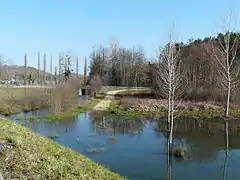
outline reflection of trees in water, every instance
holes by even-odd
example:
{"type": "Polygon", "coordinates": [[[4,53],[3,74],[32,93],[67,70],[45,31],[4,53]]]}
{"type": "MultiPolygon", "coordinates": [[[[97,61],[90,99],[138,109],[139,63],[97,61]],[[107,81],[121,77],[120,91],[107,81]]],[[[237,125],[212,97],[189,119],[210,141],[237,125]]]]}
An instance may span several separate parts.
{"type": "Polygon", "coordinates": [[[77,120],[77,118],[66,118],[56,121],[39,122],[29,121],[25,121],[25,125],[30,128],[37,132],[41,133],[39,134],[50,135],[54,135],[64,133],[68,133],[72,131],[76,126],[77,120]]]}
{"type": "MultiPolygon", "coordinates": [[[[198,119],[196,120],[192,119],[188,120],[187,118],[182,120],[176,120],[174,128],[174,139],[175,137],[174,143],[182,142],[186,145],[188,149],[190,154],[190,158],[195,161],[204,161],[212,159],[217,156],[217,151],[225,148],[225,140],[223,137],[225,134],[225,125],[224,121],[214,120],[202,120],[198,119]]],[[[231,140],[231,148],[240,148],[239,135],[238,128],[236,128],[236,122],[231,122],[229,125],[229,140],[231,140]]],[[[162,120],[157,122],[156,131],[160,131],[166,138],[167,134],[167,122],[162,120]]]]}
{"type": "Polygon", "coordinates": [[[123,117],[114,117],[106,116],[102,113],[96,112],[92,112],[89,114],[91,121],[93,130],[97,132],[113,132],[113,134],[117,133],[126,134],[137,134],[141,132],[142,132],[144,125],[147,124],[147,120],[143,118],[138,118],[134,119],[123,117]]]}
{"type": "Polygon", "coordinates": [[[225,154],[223,170],[223,180],[227,180],[227,176],[228,162],[229,145],[229,123],[227,120],[225,123],[225,143],[226,141],[225,146],[226,144],[225,149],[225,154]]]}
{"type": "Polygon", "coordinates": [[[167,151],[166,155],[166,159],[167,163],[166,161],[167,167],[167,171],[166,169],[167,173],[166,180],[172,180],[172,160],[173,156],[171,154],[171,144],[169,138],[169,132],[166,137],[167,141],[167,147],[166,151],[167,151]]]}
{"type": "MultiPolygon", "coordinates": [[[[174,127],[174,129],[175,133],[179,133],[188,131],[191,132],[196,132],[196,130],[199,132],[205,133],[210,135],[215,134],[221,134],[221,135],[225,134],[225,126],[224,121],[220,120],[210,119],[188,119],[184,118],[186,119],[176,119],[176,124],[174,127]]],[[[233,135],[238,134],[239,134],[240,130],[240,123],[237,121],[233,120],[229,125],[229,133],[233,135]]],[[[161,119],[158,123],[157,129],[161,128],[165,128],[160,130],[164,130],[166,129],[166,121],[162,120],[161,119]]]]}

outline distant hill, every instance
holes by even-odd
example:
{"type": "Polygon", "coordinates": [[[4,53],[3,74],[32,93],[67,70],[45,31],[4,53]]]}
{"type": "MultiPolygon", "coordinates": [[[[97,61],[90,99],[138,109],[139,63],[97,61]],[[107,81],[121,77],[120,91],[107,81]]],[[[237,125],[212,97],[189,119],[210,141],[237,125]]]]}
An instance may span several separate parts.
{"type": "MultiPolygon", "coordinates": [[[[8,66],[8,68],[4,67],[0,67],[0,80],[6,80],[8,76],[10,78],[8,79],[16,78],[14,79],[20,80],[24,80],[25,71],[25,67],[23,66],[18,66],[14,65],[12,66],[8,66]],[[8,74],[7,72],[8,70],[8,74]]],[[[34,67],[27,67],[27,76],[29,77],[31,73],[31,75],[33,79],[37,80],[38,74],[38,69],[34,67]]],[[[52,75],[50,72],[46,72],[46,80],[49,81],[50,81],[52,77],[52,80],[54,80],[54,71],[52,75]]],[[[42,77],[43,77],[44,72],[42,69],[40,72],[42,77]]],[[[83,75],[78,75],[81,77],[83,77],[83,75]]],[[[75,76],[74,72],[72,75],[75,76]]]]}

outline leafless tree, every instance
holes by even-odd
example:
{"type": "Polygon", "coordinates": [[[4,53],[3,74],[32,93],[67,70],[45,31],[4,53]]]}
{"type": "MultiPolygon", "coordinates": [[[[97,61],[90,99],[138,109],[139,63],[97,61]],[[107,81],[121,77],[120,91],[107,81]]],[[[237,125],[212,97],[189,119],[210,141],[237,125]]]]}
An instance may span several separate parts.
{"type": "Polygon", "coordinates": [[[79,57],[77,57],[76,62],[76,77],[78,77],[79,73],[79,57]]]}
{"type": "Polygon", "coordinates": [[[27,67],[28,69],[27,64],[27,55],[25,52],[24,61],[24,69],[25,67],[24,80],[25,88],[24,93],[25,91],[25,97],[27,97],[28,96],[27,91],[27,86],[26,88],[27,82],[27,67]]]}
{"type": "Polygon", "coordinates": [[[159,57],[159,59],[158,66],[156,66],[154,74],[155,74],[155,79],[157,83],[158,88],[157,88],[159,92],[156,93],[160,94],[168,99],[168,116],[167,116],[169,132],[170,133],[169,138],[170,145],[172,146],[173,138],[174,115],[175,109],[175,101],[179,96],[180,89],[181,85],[181,81],[182,75],[180,69],[181,62],[179,58],[180,49],[179,48],[174,40],[172,35],[173,31],[169,34],[169,41],[166,47],[161,53],[159,57]]]}
{"type": "Polygon", "coordinates": [[[85,55],[85,59],[84,70],[84,85],[86,85],[87,81],[87,57],[85,55]]]}
{"type": "Polygon", "coordinates": [[[43,77],[43,84],[47,83],[46,82],[46,53],[44,53],[43,62],[44,70],[43,74],[44,72],[43,77]]]}
{"type": "Polygon", "coordinates": [[[38,52],[38,85],[40,85],[41,81],[41,69],[40,56],[40,52],[38,52]]]}
{"type": "Polygon", "coordinates": [[[54,80],[56,85],[58,82],[57,71],[57,67],[55,67],[54,76],[54,80]]]}
{"type": "Polygon", "coordinates": [[[63,66],[62,68],[63,61],[62,63],[63,59],[60,53],[59,52],[59,56],[58,69],[58,83],[60,84],[62,80],[62,70],[63,66]]]}
{"type": "Polygon", "coordinates": [[[232,17],[232,13],[230,12],[228,21],[225,26],[224,29],[224,34],[220,35],[217,39],[217,40],[212,42],[210,47],[208,51],[212,58],[217,62],[218,66],[219,75],[221,76],[220,82],[225,91],[226,100],[225,105],[225,117],[229,116],[229,108],[232,88],[233,88],[238,84],[239,80],[237,79],[240,71],[239,67],[240,66],[236,64],[236,56],[238,48],[239,41],[239,37],[238,35],[234,36],[231,29],[232,17]]]}
{"type": "Polygon", "coordinates": [[[51,84],[53,80],[52,78],[53,74],[51,73],[53,73],[52,64],[52,54],[50,57],[50,80],[51,84]]]}
{"type": "Polygon", "coordinates": [[[25,71],[24,76],[24,82],[26,86],[27,84],[27,55],[25,52],[24,61],[24,67],[25,71]]]}
{"type": "Polygon", "coordinates": [[[4,67],[5,63],[1,55],[0,57],[0,79],[3,80],[4,78],[4,67]]]}
{"type": "Polygon", "coordinates": [[[90,84],[91,88],[94,92],[94,96],[96,96],[96,93],[100,91],[103,84],[103,83],[99,75],[96,75],[92,77],[90,81],[90,84]]]}

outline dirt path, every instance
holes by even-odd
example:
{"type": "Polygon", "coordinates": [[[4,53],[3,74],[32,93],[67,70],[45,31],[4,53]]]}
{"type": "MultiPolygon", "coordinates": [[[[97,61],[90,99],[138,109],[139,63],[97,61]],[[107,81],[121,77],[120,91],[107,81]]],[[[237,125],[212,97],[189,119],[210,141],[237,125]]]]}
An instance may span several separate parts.
{"type": "Polygon", "coordinates": [[[122,89],[124,90],[119,90],[111,91],[107,92],[107,93],[104,99],[99,102],[93,109],[94,110],[98,110],[100,111],[107,110],[108,107],[109,109],[112,99],[114,99],[114,95],[118,93],[118,92],[125,91],[129,91],[126,89],[122,89]]]}

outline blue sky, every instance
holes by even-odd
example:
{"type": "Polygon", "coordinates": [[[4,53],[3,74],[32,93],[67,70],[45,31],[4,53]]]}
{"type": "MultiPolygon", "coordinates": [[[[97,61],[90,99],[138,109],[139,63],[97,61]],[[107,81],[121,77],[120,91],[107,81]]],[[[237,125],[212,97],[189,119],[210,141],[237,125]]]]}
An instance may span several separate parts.
{"type": "MultiPolygon", "coordinates": [[[[166,43],[167,33],[174,19],[179,41],[185,41],[191,38],[203,37],[212,35],[220,25],[222,20],[227,13],[228,8],[232,8],[235,17],[239,16],[236,13],[240,4],[240,0],[138,0],[40,0],[10,0],[1,2],[0,21],[1,22],[0,35],[1,42],[0,47],[0,53],[2,57],[8,59],[9,64],[23,64],[24,53],[28,53],[28,62],[30,66],[37,66],[37,52],[46,53],[48,57],[52,53],[54,66],[57,64],[58,52],[70,51],[73,56],[80,56],[79,71],[83,73],[84,56],[88,56],[95,44],[102,44],[107,46],[111,39],[118,39],[121,46],[129,47],[142,45],[148,57],[155,57],[157,46],[166,43]]],[[[235,22],[235,28],[238,28],[235,22]]]]}

